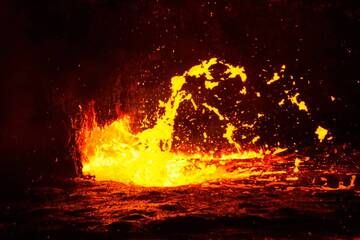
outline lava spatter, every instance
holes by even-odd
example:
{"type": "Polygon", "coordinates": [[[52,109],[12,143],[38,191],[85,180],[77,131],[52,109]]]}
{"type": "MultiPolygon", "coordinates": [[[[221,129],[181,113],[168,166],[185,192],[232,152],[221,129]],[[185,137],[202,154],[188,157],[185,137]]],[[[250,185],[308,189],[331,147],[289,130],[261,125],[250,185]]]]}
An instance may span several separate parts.
{"type": "MultiPolygon", "coordinates": [[[[221,108],[207,101],[205,96],[198,96],[199,92],[192,92],[185,86],[193,81],[204,81],[203,85],[207,92],[217,100],[222,101],[215,91],[222,88],[224,83],[228,81],[238,81],[241,86],[238,94],[245,98],[250,90],[244,85],[249,82],[244,66],[234,66],[216,58],[212,58],[192,67],[181,75],[172,77],[170,83],[171,94],[167,100],[159,100],[158,111],[161,112],[152,126],[135,133],[131,128],[132,118],[130,114],[101,126],[96,121],[95,110],[91,109],[84,114],[82,127],[77,134],[77,144],[81,155],[83,166],[83,173],[93,175],[99,180],[112,180],[130,184],[145,186],[177,186],[191,184],[195,184],[222,179],[233,179],[246,178],[266,174],[285,174],[286,170],[274,171],[265,159],[270,159],[277,154],[283,152],[285,148],[260,145],[261,134],[257,128],[260,119],[264,117],[264,113],[253,110],[253,119],[243,119],[240,112],[235,119],[226,115],[221,108]],[[197,145],[194,151],[179,150],[173,146],[175,140],[182,146],[196,145],[186,138],[175,134],[176,119],[188,113],[179,110],[183,104],[190,104],[192,110],[201,115],[206,114],[217,119],[220,132],[216,139],[211,135],[212,129],[205,124],[205,129],[199,129],[203,145],[213,144],[215,148],[206,150],[197,145]],[[221,73],[221,77],[213,75],[212,70],[213,65],[221,65],[225,70],[221,73]],[[215,145],[220,140],[226,142],[219,147],[215,145]],[[239,140],[248,142],[244,145],[240,144],[239,140]],[[240,139],[236,138],[235,133],[239,133],[240,139]]],[[[304,101],[297,101],[298,93],[288,98],[292,103],[298,105],[299,110],[308,111],[304,101]]],[[[279,73],[274,73],[273,79],[267,82],[267,86],[284,77],[285,65],[283,65],[279,73]]],[[[262,94],[258,91],[253,91],[253,95],[260,99],[262,94]]],[[[279,106],[284,105],[284,100],[280,100],[279,106]]],[[[280,157],[273,157],[276,162],[280,157]]],[[[300,162],[297,157],[295,163],[300,162]]],[[[144,119],[148,119],[146,115],[144,119]]]]}

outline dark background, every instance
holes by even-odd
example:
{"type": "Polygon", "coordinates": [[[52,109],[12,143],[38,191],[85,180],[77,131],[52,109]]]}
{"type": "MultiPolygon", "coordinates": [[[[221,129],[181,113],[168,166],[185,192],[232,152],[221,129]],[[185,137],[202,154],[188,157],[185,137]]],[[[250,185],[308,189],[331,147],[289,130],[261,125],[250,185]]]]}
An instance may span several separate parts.
{"type": "Polygon", "coordinates": [[[189,0],[179,1],[148,1],[142,0],[126,1],[104,0],[48,0],[28,1],[14,0],[1,2],[0,13],[1,30],[0,67],[0,174],[6,179],[1,182],[11,189],[17,185],[22,186],[50,177],[76,176],[77,172],[73,158],[74,142],[71,120],[77,116],[80,105],[85,106],[91,99],[95,99],[99,113],[105,119],[114,116],[117,108],[127,111],[134,107],[132,101],[138,95],[145,94],[159,86],[167,86],[170,77],[185,70],[202,59],[217,56],[235,64],[239,63],[245,65],[249,76],[256,76],[262,68],[272,71],[285,63],[288,71],[297,78],[302,77],[311,84],[304,86],[304,96],[312,107],[312,117],[318,122],[332,130],[338,144],[347,143],[356,149],[359,145],[360,47],[360,1],[298,1],[294,0],[200,1],[189,0]],[[329,95],[337,96],[334,104],[329,101],[329,95]],[[139,81],[145,84],[138,86],[139,81]]]}

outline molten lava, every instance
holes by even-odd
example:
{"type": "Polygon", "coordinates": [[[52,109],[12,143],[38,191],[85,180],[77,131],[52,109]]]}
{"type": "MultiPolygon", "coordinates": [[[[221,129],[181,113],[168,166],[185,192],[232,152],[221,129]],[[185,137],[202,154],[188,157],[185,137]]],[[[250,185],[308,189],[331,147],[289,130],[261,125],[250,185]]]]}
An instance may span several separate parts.
{"type": "MultiPolygon", "coordinates": [[[[298,157],[293,159],[290,169],[272,169],[272,162],[282,161],[282,157],[277,155],[282,152],[287,149],[281,146],[271,147],[265,144],[261,146],[257,145],[262,136],[257,131],[258,120],[264,117],[264,113],[256,112],[253,118],[244,120],[238,114],[236,118],[227,115],[220,108],[215,106],[212,101],[208,102],[196,95],[203,94],[200,88],[206,90],[215,100],[219,101],[223,98],[212,92],[220,88],[226,81],[238,81],[241,86],[238,93],[242,95],[252,94],[260,99],[261,95],[258,91],[253,93],[247,86],[247,77],[244,67],[236,66],[226,63],[215,58],[211,59],[193,67],[181,75],[171,77],[171,93],[167,101],[159,101],[157,112],[158,116],[152,126],[136,132],[131,127],[133,120],[131,114],[125,116],[101,126],[97,123],[94,109],[92,108],[83,115],[82,126],[77,135],[77,142],[83,166],[82,173],[93,175],[99,180],[112,180],[130,184],[145,186],[176,186],[200,183],[224,179],[239,179],[254,176],[274,174],[298,174],[301,161],[298,157]],[[194,144],[189,137],[185,137],[176,133],[177,120],[182,113],[179,109],[184,104],[196,114],[209,116],[208,121],[215,119],[220,130],[215,139],[209,126],[204,128],[198,127],[200,131],[201,145],[206,145],[206,149],[200,146],[192,147],[186,147],[194,144]],[[198,87],[198,91],[191,91],[185,86],[195,81],[201,82],[202,86],[198,87]],[[218,64],[224,69],[219,76],[214,77],[211,68],[218,64]],[[216,141],[224,141],[221,148],[216,146],[216,141]],[[213,149],[208,150],[210,145],[214,145],[213,149]]],[[[305,102],[298,100],[301,94],[288,90],[283,90],[287,97],[281,100],[278,107],[283,107],[286,101],[297,106],[299,110],[309,112],[305,102]]],[[[283,77],[286,65],[282,65],[279,73],[274,73],[272,79],[267,81],[267,85],[277,84],[283,77]]],[[[316,131],[321,142],[325,137],[325,128],[316,131]]],[[[297,177],[290,176],[291,180],[297,177]]],[[[235,103],[240,105],[240,100],[235,103]]]]}

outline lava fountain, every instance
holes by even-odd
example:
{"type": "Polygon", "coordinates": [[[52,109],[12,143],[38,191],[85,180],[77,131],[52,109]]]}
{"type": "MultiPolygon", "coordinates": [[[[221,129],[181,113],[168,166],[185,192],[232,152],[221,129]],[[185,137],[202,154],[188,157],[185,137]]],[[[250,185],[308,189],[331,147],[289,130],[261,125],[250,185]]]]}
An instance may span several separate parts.
{"type": "MultiPolygon", "coordinates": [[[[219,103],[226,97],[234,97],[226,92],[226,88],[233,86],[238,86],[237,95],[243,98],[262,98],[262,93],[249,87],[247,75],[244,66],[235,66],[216,58],[212,58],[192,67],[181,75],[173,76],[170,83],[171,95],[164,101],[160,100],[155,111],[157,116],[153,122],[149,123],[148,116],[144,116],[143,125],[148,126],[136,131],[131,127],[133,122],[132,114],[126,114],[103,125],[98,124],[94,108],[94,104],[90,104],[86,111],[82,108],[81,128],[77,130],[77,145],[81,156],[83,175],[93,175],[98,180],[111,180],[133,185],[165,187],[178,186],[230,179],[240,179],[270,175],[285,175],[292,180],[296,180],[300,164],[305,158],[291,154],[287,151],[287,147],[279,143],[274,146],[263,143],[259,143],[262,138],[262,134],[259,128],[262,119],[267,117],[265,112],[258,111],[254,108],[250,115],[241,111],[223,111],[219,103]],[[188,135],[181,133],[189,124],[194,126],[188,135]],[[286,161],[291,163],[280,169],[272,166],[286,161]],[[223,90],[224,94],[220,97],[219,89],[223,90]],[[197,135],[196,139],[191,135],[197,135]]],[[[275,107],[282,108],[287,105],[310,117],[309,110],[307,105],[296,88],[283,88],[280,82],[285,81],[284,74],[287,66],[283,65],[264,82],[265,86],[279,88],[284,97],[279,100],[275,107]]],[[[333,138],[327,129],[318,126],[312,131],[320,143],[333,138]]],[[[237,100],[233,106],[235,110],[243,101],[237,100]]]]}

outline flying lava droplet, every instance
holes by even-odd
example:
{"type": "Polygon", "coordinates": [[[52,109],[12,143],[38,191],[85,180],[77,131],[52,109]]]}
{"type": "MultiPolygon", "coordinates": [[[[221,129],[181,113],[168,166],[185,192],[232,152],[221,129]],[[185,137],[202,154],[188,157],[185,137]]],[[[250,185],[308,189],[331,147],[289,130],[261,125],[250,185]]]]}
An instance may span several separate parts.
{"type": "Polygon", "coordinates": [[[317,134],[318,138],[319,141],[322,142],[324,140],[328,133],[328,130],[320,126],[319,125],[315,132],[317,134]]]}

